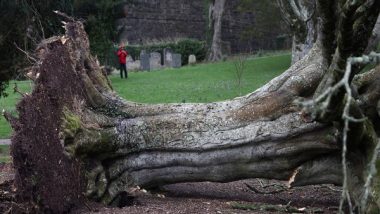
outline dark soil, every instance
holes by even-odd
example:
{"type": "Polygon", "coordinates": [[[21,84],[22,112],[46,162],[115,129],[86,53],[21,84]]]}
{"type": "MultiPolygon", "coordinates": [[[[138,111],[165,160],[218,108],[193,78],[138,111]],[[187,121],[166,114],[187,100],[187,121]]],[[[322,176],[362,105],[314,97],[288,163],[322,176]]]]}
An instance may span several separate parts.
{"type": "MultiPolygon", "coordinates": [[[[278,211],[250,210],[233,209],[235,205],[256,205],[257,210],[268,205],[286,205],[290,203],[290,206],[297,208],[306,208],[305,213],[336,213],[339,201],[340,192],[337,187],[329,186],[311,186],[299,188],[295,188],[281,193],[271,194],[258,194],[251,191],[245,184],[246,182],[260,190],[261,186],[258,179],[225,183],[212,183],[210,182],[177,184],[164,186],[159,193],[141,193],[135,198],[132,206],[121,208],[111,208],[102,206],[98,204],[89,204],[89,208],[84,208],[76,211],[76,213],[133,213],[137,214],[144,213],[222,213],[282,213],[278,211]]],[[[279,183],[279,181],[273,181],[261,180],[261,182],[268,183],[279,183]]]]}
{"type": "MultiPolygon", "coordinates": [[[[88,202],[86,207],[73,211],[73,213],[130,213],[134,214],[149,213],[247,213],[281,213],[278,211],[268,211],[263,208],[268,205],[289,205],[295,208],[306,208],[306,213],[336,213],[340,195],[340,189],[336,187],[328,185],[318,186],[310,186],[290,189],[279,193],[269,194],[256,193],[249,189],[246,184],[250,185],[261,191],[276,191],[282,189],[277,186],[269,186],[275,184],[283,185],[280,181],[252,179],[227,183],[213,183],[209,182],[176,184],[164,186],[159,190],[145,192],[145,190],[139,190],[135,193],[132,205],[124,208],[116,208],[106,207],[100,204],[88,202]],[[236,205],[254,205],[256,210],[249,210],[235,209],[236,205]]],[[[13,202],[14,188],[12,184],[14,176],[13,169],[11,164],[0,164],[0,213],[10,212],[25,211],[23,204],[17,204],[13,202]]]]}
{"type": "MultiPolygon", "coordinates": [[[[85,208],[75,212],[80,213],[133,213],[137,214],[144,213],[222,213],[280,213],[279,211],[249,210],[234,209],[234,205],[238,204],[245,205],[258,205],[259,209],[267,204],[276,205],[285,205],[289,203],[292,206],[298,208],[306,208],[306,213],[313,213],[313,211],[321,213],[336,213],[339,200],[340,192],[337,187],[329,186],[311,186],[299,188],[295,188],[281,193],[271,194],[258,194],[251,191],[245,184],[246,182],[260,190],[261,186],[258,179],[225,183],[212,183],[210,182],[177,184],[164,186],[160,192],[141,194],[135,198],[134,205],[122,208],[109,208],[94,204],[89,205],[92,210],[85,208]]],[[[260,182],[269,183],[280,183],[277,181],[271,181],[263,180],[260,182]]]]}

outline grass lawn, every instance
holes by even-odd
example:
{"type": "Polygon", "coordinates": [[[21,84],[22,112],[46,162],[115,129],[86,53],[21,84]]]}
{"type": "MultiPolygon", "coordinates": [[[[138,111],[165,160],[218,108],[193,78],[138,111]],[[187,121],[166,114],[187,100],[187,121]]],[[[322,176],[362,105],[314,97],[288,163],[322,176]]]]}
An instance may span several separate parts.
{"type": "MultiPolygon", "coordinates": [[[[162,71],[129,73],[129,79],[120,79],[117,74],[110,77],[114,88],[122,97],[132,101],[148,103],[170,103],[193,102],[208,102],[219,101],[233,98],[253,91],[284,71],[290,66],[290,54],[283,55],[262,57],[260,58],[251,58],[246,61],[246,68],[242,78],[241,93],[237,85],[235,67],[233,61],[229,61],[209,64],[201,64],[194,66],[186,66],[179,69],[166,69],[162,71]]],[[[13,93],[13,89],[14,83],[17,83],[19,90],[27,92],[31,90],[31,81],[18,81],[12,82],[7,90],[9,96],[5,98],[0,98],[0,110],[4,109],[8,111],[15,112],[15,106],[21,95],[13,93]]],[[[0,139],[9,138],[11,131],[10,127],[3,117],[0,117],[0,139]]]]}
{"type": "Polygon", "coordinates": [[[10,160],[9,150],[9,146],[7,145],[0,145],[0,163],[9,162],[10,160]]]}
{"type": "MultiPolygon", "coordinates": [[[[8,88],[7,89],[8,96],[4,98],[0,96],[0,111],[4,110],[3,109],[7,111],[15,114],[15,107],[21,96],[17,93],[13,93],[13,89],[16,82],[19,91],[26,92],[30,92],[32,88],[32,82],[30,81],[11,81],[8,88]]],[[[0,139],[8,138],[10,137],[11,129],[4,117],[0,116],[0,139]]]]}
{"type": "Polygon", "coordinates": [[[237,85],[237,81],[234,63],[231,61],[209,64],[201,64],[194,66],[186,66],[179,69],[167,69],[159,71],[147,72],[131,73],[128,79],[121,79],[116,75],[111,77],[112,84],[119,95],[129,100],[138,102],[149,103],[173,103],[190,102],[203,103],[231,99],[240,95],[244,95],[255,90],[263,85],[274,77],[279,75],[289,67],[290,63],[290,55],[286,54],[285,55],[265,57],[247,60],[242,80],[241,94],[237,85]]]}

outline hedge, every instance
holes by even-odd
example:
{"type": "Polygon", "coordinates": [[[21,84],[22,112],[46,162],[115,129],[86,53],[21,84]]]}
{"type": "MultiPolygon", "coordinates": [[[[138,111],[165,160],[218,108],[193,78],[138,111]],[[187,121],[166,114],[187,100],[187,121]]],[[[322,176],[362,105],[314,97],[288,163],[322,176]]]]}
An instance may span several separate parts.
{"type": "Polygon", "coordinates": [[[128,45],[125,47],[128,52],[133,58],[135,60],[140,58],[140,51],[145,50],[148,52],[159,52],[162,56],[164,48],[170,48],[173,52],[178,53],[182,55],[182,65],[186,65],[188,63],[188,59],[189,55],[194,54],[198,61],[203,61],[206,57],[207,50],[205,41],[201,41],[193,39],[183,39],[176,42],[170,42],[157,44],[147,45],[128,45]]]}

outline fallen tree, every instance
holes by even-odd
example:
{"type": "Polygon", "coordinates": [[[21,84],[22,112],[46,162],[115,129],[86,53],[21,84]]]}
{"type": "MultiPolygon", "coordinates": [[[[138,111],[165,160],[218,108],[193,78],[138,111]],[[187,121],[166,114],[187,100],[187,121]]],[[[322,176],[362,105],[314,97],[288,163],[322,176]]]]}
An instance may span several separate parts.
{"type": "Polygon", "coordinates": [[[378,175],[366,169],[377,155],[378,112],[380,67],[359,75],[362,66],[353,66],[352,71],[345,80],[353,92],[342,86],[337,87],[344,76],[347,62],[351,56],[360,56],[366,48],[380,9],[380,1],[344,1],[318,0],[317,11],[321,23],[318,38],[310,52],[281,75],[253,93],[229,101],[203,104],[167,104],[149,105],[125,101],[114,93],[110,84],[96,60],[89,52],[89,43],[82,23],[67,17],[66,35],[45,40],[38,48],[36,52],[40,60],[30,75],[35,79],[35,87],[31,95],[26,95],[17,107],[19,113],[18,118],[5,114],[15,130],[11,151],[16,172],[16,183],[19,199],[35,203],[44,211],[66,212],[76,205],[81,204],[86,197],[108,204],[122,206],[130,188],[135,186],[154,187],[171,183],[194,181],[209,181],[224,182],[247,178],[269,178],[289,181],[289,186],[330,183],[344,186],[345,200],[352,210],[375,211],[379,209],[378,189],[377,185],[378,175]],[[368,200],[361,204],[364,195],[368,195],[368,200]],[[314,100],[305,103],[301,100],[314,100]],[[370,183],[367,176],[371,175],[370,183]]]}

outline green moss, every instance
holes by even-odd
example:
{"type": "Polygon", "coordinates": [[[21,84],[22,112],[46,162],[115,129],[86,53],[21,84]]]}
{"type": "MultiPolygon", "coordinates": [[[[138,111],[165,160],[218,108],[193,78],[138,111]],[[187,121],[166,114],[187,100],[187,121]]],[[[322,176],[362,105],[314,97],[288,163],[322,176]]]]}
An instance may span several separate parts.
{"type": "Polygon", "coordinates": [[[328,142],[334,142],[336,139],[335,133],[332,131],[330,132],[328,132],[323,136],[325,141],[328,142]]]}
{"type": "Polygon", "coordinates": [[[65,109],[64,111],[63,126],[62,124],[63,129],[62,129],[65,136],[66,137],[74,137],[81,129],[81,122],[80,118],[76,115],[70,112],[69,110],[65,109]]]}
{"type": "Polygon", "coordinates": [[[88,170],[86,174],[87,186],[87,194],[86,192],[87,197],[91,198],[97,201],[100,201],[101,197],[105,194],[106,191],[108,186],[108,182],[104,171],[102,167],[98,167],[93,170],[89,171],[88,170]]]}
{"type": "Polygon", "coordinates": [[[113,140],[115,134],[113,129],[105,129],[101,130],[95,129],[85,129],[76,135],[74,144],[75,148],[75,155],[97,156],[97,159],[100,159],[108,157],[107,155],[112,155],[112,151],[115,151],[117,148],[112,144],[113,140]],[[106,155],[103,157],[101,156],[106,155]]]}
{"type": "Polygon", "coordinates": [[[131,118],[131,115],[126,112],[121,111],[117,106],[107,103],[107,104],[100,107],[92,108],[93,111],[103,114],[109,117],[115,118],[116,117],[131,118]]]}
{"type": "Polygon", "coordinates": [[[31,176],[31,182],[33,186],[37,186],[38,182],[38,179],[37,174],[36,176],[35,174],[31,176]]]}

